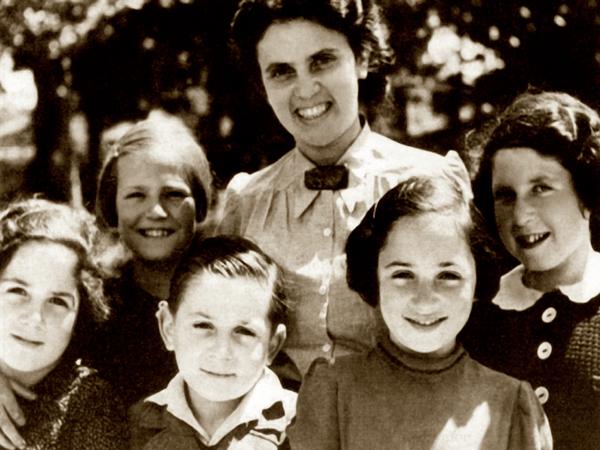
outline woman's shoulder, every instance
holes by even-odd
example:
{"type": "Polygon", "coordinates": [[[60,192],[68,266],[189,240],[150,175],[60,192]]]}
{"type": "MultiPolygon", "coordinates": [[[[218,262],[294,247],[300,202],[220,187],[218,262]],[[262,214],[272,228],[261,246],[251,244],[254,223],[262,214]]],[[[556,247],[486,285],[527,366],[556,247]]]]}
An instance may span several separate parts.
{"type": "Polygon", "coordinates": [[[289,182],[287,175],[294,155],[294,149],[285,154],[279,159],[271,164],[253,173],[241,172],[235,175],[230,181],[227,186],[226,191],[228,195],[237,194],[246,197],[263,192],[265,188],[275,187],[281,182],[289,182]]]}

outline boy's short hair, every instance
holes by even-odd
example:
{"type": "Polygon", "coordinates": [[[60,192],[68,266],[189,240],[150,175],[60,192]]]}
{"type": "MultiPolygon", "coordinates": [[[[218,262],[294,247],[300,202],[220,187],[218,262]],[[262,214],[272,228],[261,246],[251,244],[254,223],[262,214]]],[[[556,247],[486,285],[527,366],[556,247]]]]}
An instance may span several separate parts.
{"type": "Polygon", "coordinates": [[[103,236],[97,228],[95,218],[85,210],[76,209],[67,205],[36,198],[17,201],[11,203],[0,211],[0,273],[2,273],[20,247],[29,242],[47,242],[61,244],[75,252],[78,261],[74,274],[80,298],[80,305],[71,341],[65,352],[79,358],[82,352],[93,337],[93,330],[108,318],[110,312],[108,302],[104,295],[103,284],[104,274],[98,262],[104,249],[103,236]]]}
{"type": "Polygon", "coordinates": [[[403,217],[409,217],[427,213],[437,213],[454,216],[458,231],[463,233],[473,255],[475,262],[477,279],[474,297],[488,300],[497,287],[497,279],[494,268],[494,257],[493,244],[486,231],[482,217],[472,203],[467,200],[464,188],[454,177],[437,173],[411,176],[386,193],[382,198],[371,207],[361,222],[350,234],[347,240],[345,249],[347,257],[347,281],[350,288],[359,294],[364,301],[375,308],[379,303],[379,293],[377,272],[380,253],[394,224],[403,217]]]}
{"type": "Polygon", "coordinates": [[[273,329],[280,324],[287,324],[289,307],[283,290],[282,273],[280,267],[265,253],[255,244],[247,239],[237,236],[224,235],[194,241],[184,254],[172,277],[170,294],[168,300],[169,308],[174,315],[176,313],[183,295],[190,281],[202,273],[214,274],[228,278],[242,277],[254,280],[265,285],[271,292],[271,297],[268,317],[273,329]]]}
{"type": "Polygon", "coordinates": [[[196,141],[187,127],[176,120],[158,116],[146,119],[136,123],[118,140],[104,162],[99,176],[95,208],[99,224],[104,228],[114,228],[118,226],[118,217],[116,207],[116,198],[118,178],[117,164],[120,157],[130,154],[145,152],[149,154],[153,153],[181,167],[186,180],[190,187],[195,201],[196,215],[196,222],[202,222],[206,217],[208,210],[212,203],[212,175],[207,158],[202,148],[196,141]]]}

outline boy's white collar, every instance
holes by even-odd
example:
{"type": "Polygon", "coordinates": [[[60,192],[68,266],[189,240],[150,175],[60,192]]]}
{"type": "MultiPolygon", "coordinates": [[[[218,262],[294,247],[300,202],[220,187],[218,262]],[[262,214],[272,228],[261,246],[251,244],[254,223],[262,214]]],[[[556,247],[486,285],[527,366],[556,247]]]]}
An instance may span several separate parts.
{"type": "MultiPolygon", "coordinates": [[[[535,289],[524,286],[522,279],[524,272],[524,265],[519,265],[501,277],[499,290],[492,302],[504,310],[513,310],[522,311],[534,305],[536,302],[544,293],[535,289]]],[[[600,253],[591,251],[588,257],[582,280],[570,285],[558,286],[556,287],[574,303],[585,303],[600,294],[600,253]]]]}
{"type": "MultiPolygon", "coordinates": [[[[204,445],[211,446],[215,445],[229,433],[239,425],[254,420],[263,420],[262,411],[269,408],[278,401],[282,401],[286,415],[281,420],[281,431],[285,430],[288,418],[295,416],[295,393],[283,389],[277,376],[269,369],[265,368],[264,372],[255,385],[244,397],[238,406],[233,412],[219,427],[211,438],[195,418],[186,400],[185,387],[185,381],[179,373],[171,380],[165,389],[145,399],[147,401],[167,406],[167,411],[190,426],[198,432],[204,445]],[[282,395],[283,391],[287,394],[282,395]]],[[[275,421],[269,421],[269,427],[277,428],[275,421]]]]}

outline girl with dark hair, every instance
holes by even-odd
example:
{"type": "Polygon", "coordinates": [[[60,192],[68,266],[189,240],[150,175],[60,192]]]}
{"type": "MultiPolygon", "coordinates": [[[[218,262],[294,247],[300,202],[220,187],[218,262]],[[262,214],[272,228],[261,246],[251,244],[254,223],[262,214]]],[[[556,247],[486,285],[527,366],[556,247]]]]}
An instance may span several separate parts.
{"type": "Polygon", "coordinates": [[[296,423],[289,430],[291,447],[298,450],[379,449],[552,449],[552,440],[545,415],[529,384],[489,369],[471,359],[456,338],[467,321],[479,281],[476,277],[489,257],[482,222],[469,202],[465,186],[452,174],[432,170],[426,175],[411,176],[386,193],[371,209],[350,235],[346,244],[348,284],[382,316],[386,329],[376,348],[366,353],[341,357],[333,363],[317,359],[310,370],[299,392],[296,423]]]}
{"type": "MultiPolygon", "coordinates": [[[[107,319],[109,311],[103,292],[103,279],[98,263],[100,238],[93,217],[84,211],[78,211],[68,206],[37,199],[12,203],[0,213],[0,371],[18,393],[20,385],[36,392],[36,398],[21,401],[22,416],[27,420],[18,430],[22,439],[3,430],[0,434],[0,445],[4,448],[49,449],[125,449],[128,429],[124,426],[125,410],[107,383],[98,377],[96,371],[85,366],[79,360],[95,337],[98,325],[107,319]]],[[[3,421],[7,419],[2,408],[3,421]]]]}
{"type": "Polygon", "coordinates": [[[593,250],[590,226],[591,219],[598,211],[600,181],[600,119],[595,111],[570,95],[554,92],[521,94],[501,115],[486,144],[475,183],[475,199],[490,226],[496,231],[505,248],[520,264],[502,277],[499,290],[491,302],[482,302],[474,309],[465,344],[473,356],[485,364],[531,383],[548,416],[557,449],[597,449],[600,438],[600,254],[593,250]]]}

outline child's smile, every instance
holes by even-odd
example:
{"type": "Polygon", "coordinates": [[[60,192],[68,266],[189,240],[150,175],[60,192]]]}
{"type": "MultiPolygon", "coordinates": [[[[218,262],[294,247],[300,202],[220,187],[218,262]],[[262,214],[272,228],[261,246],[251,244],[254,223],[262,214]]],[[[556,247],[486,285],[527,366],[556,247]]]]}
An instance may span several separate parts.
{"type": "Polygon", "coordinates": [[[425,213],[414,216],[403,216],[395,222],[379,255],[378,271],[380,308],[392,340],[399,347],[411,352],[444,356],[454,349],[457,335],[465,324],[470,313],[475,287],[475,269],[474,260],[463,233],[457,232],[459,226],[452,217],[439,213],[425,213]]]}
{"type": "Polygon", "coordinates": [[[578,271],[577,266],[582,262],[582,255],[587,255],[589,244],[589,213],[583,209],[573,184],[569,171],[563,167],[557,159],[545,156],[530,148],[517,148],[500,149],[493,157],[492,185],[496,223],[501,239],[507,250],[523,264],[528,271],[539,272],[555,271],[560,278],[566,274],[578,271]]]}
{"type": "Polygon", "coordinates": [[[192,400],[196,398],[217,402],[236,400],[248,392],[261,376],[270,357],[271,328],[268,316],[271,294],[267,287],[255,280],[243,277],[231,278],[211,273],[201,272],[190,280],[185,289],[176,313],[162,324],[168,348],[174,351],[179,369],[189,387],[192,400]]]}
{"type": "Polygon", "coordinates": [[[22,374],[46,373],[56,365],[69,344],[79,307],[79,297],[78,288],[74,278],[77,256],[72,250],[61,244],[46,242],[31,241],[19,247],[0,276],[0,366],[6,375],[18,377],[22,374]]]}

